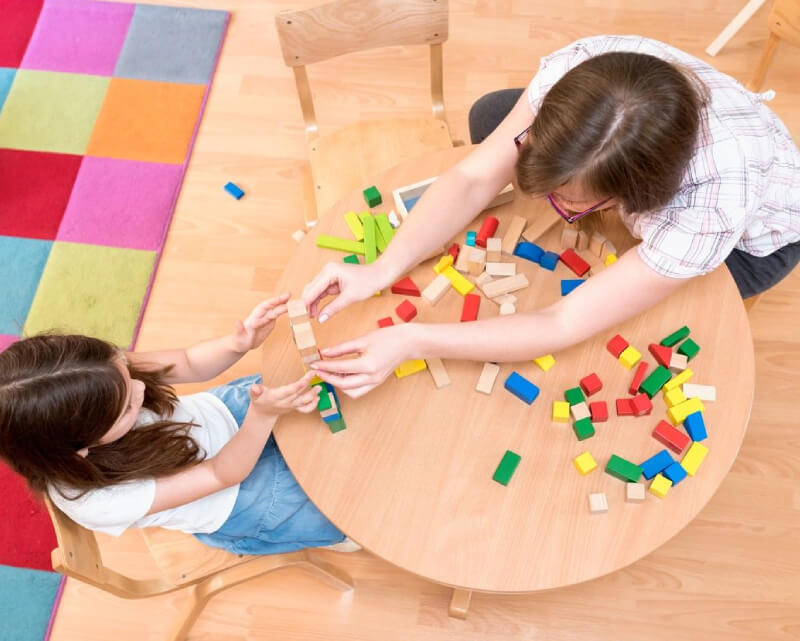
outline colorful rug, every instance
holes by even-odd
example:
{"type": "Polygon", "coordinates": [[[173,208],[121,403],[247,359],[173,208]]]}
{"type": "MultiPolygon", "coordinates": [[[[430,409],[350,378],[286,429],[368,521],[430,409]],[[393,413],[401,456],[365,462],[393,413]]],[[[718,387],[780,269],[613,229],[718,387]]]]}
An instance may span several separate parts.
{"type": "MultiPolygon", "coordinates": [[[[179,191],[208,95],[228,21],[228,12],[80,0],[0,0],[0,261],[0,351],[22,336],[49,330],[81,333],[104,338],[128,350],[134,345],[179,191]]],[[[22,481],[5,468],[0,470],[3,518],[0,527],[0,564],[49,570],[55,539],[44,507],[29,494],[22,481]]],[[[41,639],[25,632],[0,629],[0,638],[41,639]]],[[[20,586],[37,582],[22,578],[20,586]]]]}

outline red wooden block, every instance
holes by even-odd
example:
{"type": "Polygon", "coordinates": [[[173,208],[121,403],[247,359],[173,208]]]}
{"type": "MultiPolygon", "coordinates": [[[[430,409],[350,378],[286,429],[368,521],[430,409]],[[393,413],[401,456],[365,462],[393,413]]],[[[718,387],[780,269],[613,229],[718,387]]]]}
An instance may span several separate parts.
{"type": "Polygon", "coordinates": [[[634,416],[641,416],[650,414],[653,408],[652,402],[647,394],[641,393],[630,400],[633,410],[634,416]]]}
{"type": "Polygon", "coordinates": [[[634,410],[632,400],[627,398],[622,398],[620,399],[616,399],[616,410],[618,416],[631,416],[634,414],[634,410]]]}
{"type": "Polygon", "coordinates": [[[651,354],[657,362],[665,368],[669,368],[673,352],[670,348],[656,344],[650,344],[648,348],[651,354]]]}
{"type": "Polygon", "coordinates": [[[493,236],[497,228],[499,223],[498,219],[492,216],[488,216],[483,222],[476,236],[476,246],[485,248],[487,239],[493,236]]]}
{"type": "Polygon", "coordinates": [[[408,322],[412,320],[417,314],[417,310],[415,306],[408,300],[404,300],[401,304],[397,306],[395,310],[397,314],[403,321],[408,322]]]}
{"type": "Polygon", "coordinates": [[[589,408],[591,415],[591,419],[593,423],[607,421],[608,417],[608,409],[606,401],[597,401],[589,404],[589,408]]]}
{"type": "Polygon", "coordinates": [[[391,317],[386,317],[378,320],[378,324],[379,328],[382,328],[394,325],[394,323],[391,317]]]}
{"type": "Polygon", "coordinates": [[[644,379],[648,368],[648,364],[644,361],[640,361],[637,367],[636,371],[629,388],[629,393],[632,395],[636,395],[639,391],[639,387],[644,379]]]}
{"type": "Polygon", "coordinates": [[[409,296],[421,296],[421,293],[419,289],[410,277],[405,277],[394,284],[391,288],[391,293],[409,296]]]}
{"type": "Polygon", "coordinates": [[[457,259],[460,251],[460,247],[458,243],[453,243],[450,248],[449,248],[447,253],[448,253],[453,256],[454,261],[457,259]]]}
{"type": "Polygon", "coordinates": [[[461,317],[461,322],[473,321],[477,320],[481,298],[478,294],[467,294],[464,298],[461,317]]]}
{"type": "Polygon", "coordinates": [[[675,453],[681,455],[691,440],[689,436],[680,431],[666,421],[662,419],[653,430],[652,436],[675,453]]]}
{"type": "Polygon", "coordinates": [[[608,342],[607,347],[608,351],[617,359],[621,354],[629,345],[629,344],[624,338],[617,334],[608,342]]]}
{"type": "Polygon", "coordinates": [[[588,397],[596,393],[602,389],[602,382],[599,378],[596,373],[588,375],[580,380],[580,386],[588,397]]]}
{"type": "Polygon", "coordinates": [[[582,258],[572,249],[568,247],[560,256],[561,261],[575,273],[579,276],[582,276],[588,272],[590,268],[590,264],[588,263],[582,258]]]}

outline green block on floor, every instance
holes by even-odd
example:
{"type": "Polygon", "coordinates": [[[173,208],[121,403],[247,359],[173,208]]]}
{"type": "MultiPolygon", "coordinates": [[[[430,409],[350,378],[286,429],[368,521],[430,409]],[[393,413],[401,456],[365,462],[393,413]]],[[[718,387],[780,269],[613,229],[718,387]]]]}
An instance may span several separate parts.
{"type": "Polygon", "coordinates": [[[365,253],[365,244],[362,242],[321,234],[316,237],[316,247],[329,249],[362,255],[365,253]]]}
{"type": "Polygon", "coordinates": [[[340,417],[334,420],[327,423],[327,424],[332,434],[346,429],[346,425],[343,418],[344,417],[340,417]]]}
{"type": "Polygon", "coordinates": [[[359,215],[364,228],[364,248],[365,264],[369,264],[373,262],[377,259],[377,229],[375,219],[367,212],[359,215]]]}
{"type": "Polygon", "coordinates": [[[356,264],[356,265],[360,264],[360,262],[357,255],[356,254],[353,254],[346,256],[343,258],[343,262],[351,264],[356,264]]]}
{"type": "Polygon", "coordinates": [[[378,234],[383,242],[383,249],[382,249],[379,242],[378,250],[382,253],[394,237],[395,231],[390,222],[387,214],[383,213],[379,213],[374,216],[378,230],[378,234]]]}
{"type": "Polygon", "coordinates": [[[589,417],[575,421],[573,424],[573,430],[579,441],[589,438],[595,434],[595,429],[589,417]]]}
{"type": "Polygon", "coordinates": [[[668,381],[672,378],[671,372],[666,368],[659,365],[640,385],[639,390],[645,393],[652,399],[664,385],[668,381]]]}
{"type": "Polygon", "coordinates": [[[570,389],[565,392],[565,400],[571,405],[576,405],[582,402],[585,402],[585,397],[583,392],[580,387],[576,387],[570,389]]]}
{"type": "Polygon", "coordinates": [[[685,355],[689,361],[693,359],[700,350],[700,348],[691,338],[687,338],[678,348],[678,353],[685,355]]]}
{"type": "Polygon", "coordinates": [[[690,330],[688,326],[684,326],[679,329],[666,337],[660,342],[661,345],[671,347],[679,342],[685,338],[690,335],[690,330]]]}
{"type": "Polygon", "coordinates": [[[642,468],[616,455],[612,455],[609,460],[606,466],[605,471],[609,474],[625,482],[637,482],[642,473],[642,468]]]}
{"type": "Polygon", "coordinates": [[[364,197],[367,204],[370,208],[375,207],[382,204],[382,198],[380,193],[375,186],[371,186],[366,189],[363,192],[364,197]]]}
{"type": "Polygon", "coordinates": [[[505,452],[505,453],[492,478],[497,482],[505,486],[506,486],[512,477],[521,459],[519,455],[509,450],[505,452]]]}

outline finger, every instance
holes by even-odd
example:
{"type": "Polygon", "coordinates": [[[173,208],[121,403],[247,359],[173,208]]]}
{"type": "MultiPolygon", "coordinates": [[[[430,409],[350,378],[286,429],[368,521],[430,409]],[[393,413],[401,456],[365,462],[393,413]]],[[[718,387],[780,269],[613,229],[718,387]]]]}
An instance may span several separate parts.
{"type": "Polygon", "coordinates": [[[306,285],[301,296],[302,299],[307,306],[319,300],[326,291],[330,285],[334,283],[338,284],[339,264],[327,263],[312,281],[306,285]]]}
{"type": "Polygon", "coordinates": [[[344,390],[344,392],[348,397],[353,398],[358,398],[366,394],[374,389],[378,385],[374,384],[370,384],[363,386],[348,390],[344,390]]]}
{"type": "Polygon", "coordinates": [[[368,373],[369,364],[367,363],[366,359],[362,357],[357,358],[337,360],[325,360],[317,361],[311,365],[318,374],[324,373],[337,374],[357,374],[368,373]]]}
{"type": "Polygon", "coordinates": [[[239,319],[237,319],[235,325],[235,331],[236,335],[242,335],[246,333],[245,327],[243,321],[239,319]]]}
{"type": "Polygon", "coordinates": [[[264,389],[263,385],[257,384],[253,384],[250,388],[251,399],[254,400],[258,399],[263,393],[264,389]]]}
{"type": "Polygon", "coordinates": [[[277,388],[275,390],[276,399],[288,399],[293,397],[307,389],[310,381],[314,377],[314,372],[310,371],[304,374],[301,378],[296,381],[277,388]]]}
{"type": "MultiPolygon", "coordinates": [[[[346,355],[353,354],[360,354],[364,352],[366,348],[366,342],[361,338],[357,338],[340,344],[335,346],[323,348],[320,353],[327,358],[335,358],[346,355]]],[[[319,363],[318,360],[315,364],[319,363]]]]}
{"type": "Polygon", "coordinates": [[[266,310],[265,314],[261,317],[257,319],[262,325],[266,323],[276,319],[282,315],[287,312],[288,308],[286,304],[282,304],[266,310]]]}
{"type": "Polygon", "coordinates": [[[314,392],[310,392],[297,397],[292,402],[292,406],[297,407],[303,406],[313,402],[316,405],[319,401],[319,394],[314,392]]]}
{"type": "Polygon", "coordinates": [[[309,309],[312,317],[318,316],[319,308],[321,301],[325,298],[329,296],[337,296],[341,291],[338,283],[334,283],[328,286],[328,287],[319,298],[314,301],[309,309]]]}
{"type": "Polygon", "coordinates": [[[318,402],[314,401],[306,405],[296,408],[299,412],[307,414],[312,412],[317,408],[317,403],[318,402]]]}
{"type": "Polygon", "coordinates": [[[344,390],[351,390],[367,384],[375,384],[372,375],[364,374],[345,375],[326,373],[320,372],[320,378],[337,388],[344,390]]]}
{"type": "Polygon", "coordinates": [[[324,323],[333,316],[347,307],[355,300],[345,293],[341,293],[324,306],[322,308],[319,312],[318,319],[320,323],[324,323]]]}

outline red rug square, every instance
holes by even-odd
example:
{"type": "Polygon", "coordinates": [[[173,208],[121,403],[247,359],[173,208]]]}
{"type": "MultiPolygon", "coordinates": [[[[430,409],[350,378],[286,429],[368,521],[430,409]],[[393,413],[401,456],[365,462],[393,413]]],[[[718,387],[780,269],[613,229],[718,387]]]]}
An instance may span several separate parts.
{"type": "Polygon", "coordinates": [[[3,463],[0,463],[0,484],[3,494],[3,517],[0,521],[0,540],[10,543],[0,548],[0,564],[44,570],[52,570],[50,552],[57,544],[55,534],[46,508],[42,502],[31,493],[24,481],[3,463]]]}
{"type": "Polygon", "coordinates": [[[0,201],[0,235],[23,237],[50,240],[55,239],[82,160],[81,156],[55,153],[0,149],[0,194],[4,194],[0,201]]]}
{"type": "Polygon", "coordinates": [[[0,41],[0,67],[9,67],[14,68],[19,67],[38,19],[44,0],[0,0],[0,41]]]}

